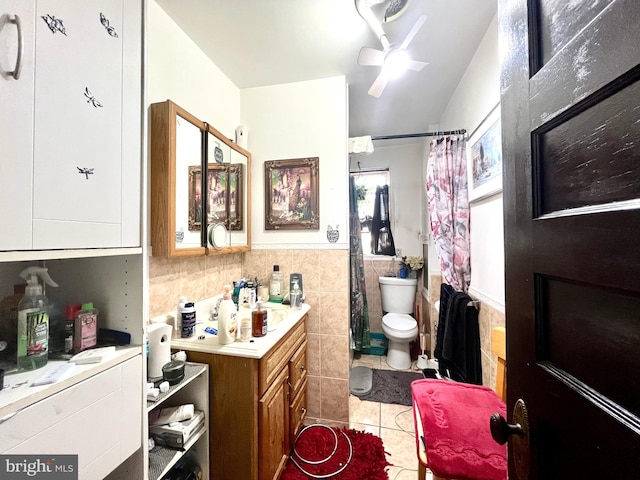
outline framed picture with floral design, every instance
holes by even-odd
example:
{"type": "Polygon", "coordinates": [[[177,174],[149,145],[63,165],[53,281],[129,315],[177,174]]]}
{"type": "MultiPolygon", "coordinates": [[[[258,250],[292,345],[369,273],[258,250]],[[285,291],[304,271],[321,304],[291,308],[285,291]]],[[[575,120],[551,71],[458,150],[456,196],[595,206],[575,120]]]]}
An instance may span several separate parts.
{"type": "Polygon", "coordinates": [[[500,106],[494,108],[469,139],[467,147],[467,166],[469,201],[473,202],[493,195],[502,191],[502,156],[500,106]]]}

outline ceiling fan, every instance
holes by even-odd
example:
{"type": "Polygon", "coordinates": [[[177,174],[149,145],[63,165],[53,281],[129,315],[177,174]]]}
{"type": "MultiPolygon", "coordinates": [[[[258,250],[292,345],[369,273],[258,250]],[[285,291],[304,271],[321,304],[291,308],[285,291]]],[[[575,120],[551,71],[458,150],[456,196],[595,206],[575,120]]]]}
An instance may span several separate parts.
{"type": "Polygon", "coordinates": [[[356,7],[358,12],[367,22],[377,36],[382,45],[382,50],[375,49],[370,47],[362,47],[357,60],[358,64],[364,66],[379,66],[383,68],[367,93],[377,98],[381,95],[389,80],[398,76],[407,70],[420,71],[429,63],[411,60],[406,50],[408,46],[420,29],[426,20],[426,16],[420,16],[403,41],[399,46],[390,42],[382,28],[382,24],[366,0],[356,0],[356,7]]]}

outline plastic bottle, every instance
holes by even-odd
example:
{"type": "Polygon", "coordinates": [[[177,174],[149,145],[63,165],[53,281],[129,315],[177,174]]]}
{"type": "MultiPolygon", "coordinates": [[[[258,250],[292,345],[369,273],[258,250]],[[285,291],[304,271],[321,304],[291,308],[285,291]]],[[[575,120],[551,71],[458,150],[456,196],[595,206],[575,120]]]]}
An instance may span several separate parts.
{"type": "Polygon", "coordinates": [[[181,338],[189,338],[195,336],[196,324],[196,313],[195,304],[192,302],[187,302],[182,310],[181,315],[181,338]]]}
{"type": "Polygon", "coordinates": [[[65,353],[72,354],[73,352],[74,326],[75,319],[76,313],[82,309],[82,304],[68,304],[65,309],[64,351],[65,353]]]}
{"type": "Polygon", "coordinates": [[[48,305],[43,286],[38,283],[38,275],[42,278],[44,283],[55,287],[59,286],[51,278],[48,273],[48,269],[43,267],[29,267],[21,272],[20,276],[28,282],[25,291],[25,295],[20,301],[18,305],[17,358],[18,367],[25,370],[33,370],[45,366],[48,360],[49,314],[47,309],[48,305]]]}
{"type": "Polygon", "coordinates": [[[181,334],[181,325],[182,313],[188,301],[186,296],[181,296],[178,303],[175,320],[174,326],[174,330],[177,335],[181,334]]]}
{"type": "Polygon", "coordinates": [[[269,294],[269,302],[281,303],[283,298],[282,295],[282,274],[279,270],[279,265],[274,265],[270,283],[269,294]]]}
{"type": "Polygon", "coordinates": [[[82,304],[81,310],[76,312],[74,323],[73,344],[73,353],[76,354],[89,348],[94,347],[97,343],[98,321],[98,310],[95,309],[92,302],[87,302],[82,304]]]}
{"type": "Polygon", "coordinates": [[[291,310],[300,310],[302,305],[302,293],[299,287],[297,279],[293,279],[293,287],[290,293],[290,306],[291,310]]]}
{"type": "Polygon", "coordinates": [[[267,311],[262,309],[262,302],[258,300],[256,309],[252,313],[252,337],[261,337],[267,334],[267,311]]]}
{"type": "Polygon", "coordinates": [[[236,337],[232,333],[233,322],[237,312],[236,307],[231,297],[231,285],[225,285],[224,288],[223,298],[220,304],[218,315],[218,343],[222,345],[233,343],[236,337]]]}

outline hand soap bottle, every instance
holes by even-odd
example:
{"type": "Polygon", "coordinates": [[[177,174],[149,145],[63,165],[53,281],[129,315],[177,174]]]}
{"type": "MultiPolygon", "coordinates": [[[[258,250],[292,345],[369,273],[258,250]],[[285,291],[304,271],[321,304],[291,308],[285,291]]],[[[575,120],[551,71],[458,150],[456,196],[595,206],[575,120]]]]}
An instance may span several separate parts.
{"type": "Polygon", "coordinates": [[[48,269],[41,267],[29,267],[21,272],[20,276],[28,282],[25,291],[25,295],[18,305],[17,361],[19,369],[32,370],[45,366],[48,361],[49,316],[48,309],[48,302],[42,286],[38,281],[39,275],[46,284],[56,287],[58,286],[48,274],[48,269]]]}

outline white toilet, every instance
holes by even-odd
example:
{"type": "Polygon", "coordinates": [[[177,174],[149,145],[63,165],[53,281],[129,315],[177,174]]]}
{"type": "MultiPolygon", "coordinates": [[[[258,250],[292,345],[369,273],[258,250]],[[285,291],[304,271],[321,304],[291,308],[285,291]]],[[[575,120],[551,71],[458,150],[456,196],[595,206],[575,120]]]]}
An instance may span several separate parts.
{"type": "Polygon", "coordinates": [[[382,331],[389,341],[387,357],[387,364],[391,367],[397,369],[408,369],[412,366],[409,350],[410,343],[417,338],[418,332],[417,321],[409,314],[413,313],[417,283],[417,279],[404,279],[392,277],[379,277],[382,302],[382,309],[385,314],[382,319],[382,331]]]}

